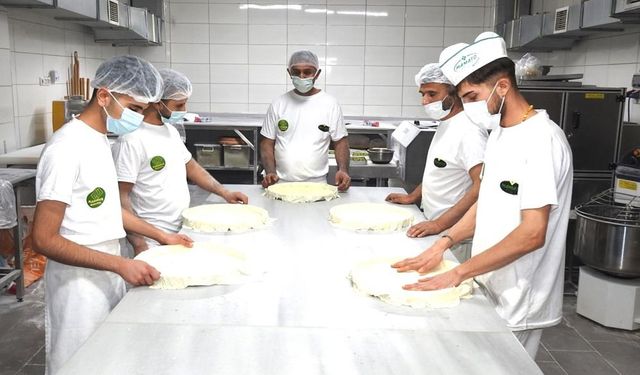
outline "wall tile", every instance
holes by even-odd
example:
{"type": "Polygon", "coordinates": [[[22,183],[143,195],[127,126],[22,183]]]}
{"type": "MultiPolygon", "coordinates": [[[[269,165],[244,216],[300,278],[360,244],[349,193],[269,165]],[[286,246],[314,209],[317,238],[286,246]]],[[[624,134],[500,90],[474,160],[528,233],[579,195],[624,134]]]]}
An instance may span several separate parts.
{"type": "Polygon", "coordinates": [[[14,122],[10,122],[8,123],[0,123],[0,153],[15,151],[18,147],[18,136],[15,132],[14,122]]]}
{"type": "Polygon", "coordinates": [[[342,66],[351,65],[364,65],[365,61],[365,46],[327,46],[327,65],[338,65],[342,66]]]}
{"type": "Polygon", "coordinates": [[[443,27],[407,27],[405,30],[405,45],[408,46],[443,47],[444,29],[443,27]]]}
{"type": "Polygon", "coordinates": [[[364,85],[364,71],[363,67],[359,66],[328,66],[325,71],[326,73],[326,81],[328,85],[364,85]]]}
{"type": "Polygon", "coordinates": [[[210,62],[212,63],[231,64],[229,63],[246,64],[248,61],[248,45],[211,45],[211,49],[210,62]]]}
{"type": "Polygon", "coordinates": [[[388,26],[366,26],[366,45],[390,46],[394,46],[403,45],[404,39],[404,27],[388,26]]]}
{"type": "Polygon", "coordinates": [[[171,64],[171,68],[182,73],[186,75],[192,83],[210,83],[210,64],[189,64],[177,63],[175,64],[171,64]]]}
{"type": "Polygon", "coordinates": [[[322,25],[315,25],[311,26],[303,25],[289,25],[288,28],[288,36],[287,34],[289,44],[325,44],[327,36],[326,33],[326,26],[322,25]]]}
{"type": "Polygon", "coordinates": [[[212,83],[221,83],[244,84],[248,84],[248,65],[240,64],[211,64],[210,75],[212,83]]]}
{"type": "Polygon", "coordinates": [[[355,104],[362,105],[364,102],[364,91],[361,85],[352,86],[342,85],[326,85],[326,91],[337,99],[340,105],[344,105],[355,104]]]}
{"type": "MultiPolygon", "coordinates": [[[[326,5],[305,5],[298,9],[289,9],[285,20],[281,23],[287,23],[290,25],[327,25],[327,9],[326,5]]],[[[302,4],[299,1],[298,4],[302,4]]]]}
{"type": "Polygon", "coordinates": [[[478,35],[485,30],[481,27],[445,27],[444,34],[444,45],[447,46],[460,42],[471,43],[478,35]]]}
{"type": "Polygon", "coordinates": [[[209,28],[209,24],[173,24],[171,30],[171,43],[201,43],[208,44],[210,35],[209,28]]]}
{"type": "Polygon", "coordinates": [[[46,142],[47,135],[50,131],[51,127],[51,115],[42,113],[44,114],[36,114],[32,116],[25,116],[17,117],[20,129],[20,143],[21,147],[27,147],[46,142]]]}
{"type": "Polygon", "coordinates": [[[288,75],[285,69],[285,66],[273,65],[249,65],[249,85],[258,84],[285,84],[288,80],[288,75]]]}
{"type": "Polygon", "coordinates": [[[288,55],[287,54],[287,45],[249,45],[249,64],[273,64],[283,66],[287,64],[288,55]]]}
{"type": "Polygon", "coordinates": [[[366,4],[366,0],[327,0],[327,4],[330,5],[364,5],[366,4]]]}
{"type": "Polygon", "coordinates": [[[11,44],[9,35],[10,35],[9,31],[11,27],[6,11],[0,10],[0,30],[3,30],[0,33],[0,49],[9,49],[11,44]]]}
{"type": "MultiPolygon", "coordinates": [[[[199,4],[193,3],[178,3],[170,2],[170,16],[169,20],[172,24],[179,23],[209,23],[209,18],[210,8],[209,4],[203,3],[199,4]]],[[[213,5],[211,10],[213,13],[213,5]]]]}
{"type": "Polygon", "coordinates": [[[266,24],[273,24],[278,25],[287,24],[287,9],[249,9],[248,14],[248,20],[249,24],[255,25],[266,24]]]}
{"type": "Polygon", "coordinates": [[[332,26],[327,29],[327,45],[365,45],[365,26],[332,26]]]}
{"type": "MultiPolygon", "coordinates": [[[[211,103],[211,107],[210,111],[216,113],[250,113],[248,107],[248,103],[211,103]]],[[[264,112],[266,113],[266,108],[264,112]]]]}
{"type": "Polygon", "coordinates": [[[371,116],[392,117],[396,117],[401,116],[402,111],[401,106],[394,106],[372,105],[365,105],[363,113],[364,116],[371,116]]]}
{"type": "Polygon", "coordinates": [[[287,44],[287,25],[249,25],[249,44],[287,44]]]}
{"type": "Polygon", "coordinates": [[[249,90],[249,103],[255,104],[258,103],[270,103],[277,97],[283,94],[287,91],[286,85],[252,85],[249,90]]]}
{"type": "Polygon", "coordinates": [[[408,6],[406,9],[406,26],[444,26],[444,21],[445,7],[424,7],[408,6]]]}
{"type": "Polygon", "coordinates": [[[212,103],[246,103],[248,100],[248,85],[240,84],[212,84],[210,94],[212,103]]]}
{"type": "Polygon", "coordinates": [[[395,47],[371,46],[367,46],[365,52],[365,61],[366,65],[371,66],[401,66],[403,63],[403,47],[395,47]]]}
{"type": "Polygon", "coordinates": [[[0,86],[7,86],[12,84],[11,65],[11,52],[7,49],[0,49],[0,86]]]}
{"type": "Polygon", "coordinates": [[[402,106],[421,106],[422,96],[418,91],[418,87],[414,85],[410,86],[406,86],[402,88],[402,106]]]}
{"type": "Polygon", "coordinates": [[[426,6],[444,6],[445,4],[445,0],[406,0],[407,5],[426,6]]]}
{"type": "Polygon", "coordinates": [[[353,5],[351,6],[331,6],[328,8],[334,12],[327,13],[327,25],[365,25],[366,19],[366,6],[361,6],[353,5]]]}
{"type": "Polygon", "coordinates": [[[404,47],[404,64],[407,66],[418,66],[422,67],[428,63],[433,63],[438,62],[440,53],[443,49],[440,47],[404,47]]]}
{"type": "Polygon", "coordinates": [[[405,6],[370,6],[368,2],[366,10],[366,25],[389,26],[404,26],[405,10],[405,6]]]}
{"type": "MultiPolygon", "coordinates": [[[[2,119],[2,122],[7,122],[7,120],[13,121],[14,113],[13,109],[12,90],[12,86],[0,86],[0,119],[2,119]]],[[[0,153],[2,150],[0,148],[0,153]]]]}
{"type": "Polygon", "coordinates": [[[239,24],[209,24],[210,37],[209,38],[211,43],[216,44],[248,44],[248,29],[247,25],[239,24]]]}
{"type": "MultiPolygon", "coordinates": [[[[385,67],[365,66],[365,85],[372,85],[393,86],[398,85],[399,87],[402,83],[402,67],[385,67]]],[[[400,102],[400,96],[397,101],[400,102]]],[[[366,96],[366,90],[365,92],[365,98],[366,96]]]]}
{"type": "Polygon", "coordinates": [[[445,13],[445,26],[460,27],[466,27],[473,26],[484,27],[484,12],[479,16],[478,8],[472,7],[451,7],[447,6],[445,13]]]}
{"type": "Polygon", "coordinates": [[[232,24],[246,24],[248,21],[248,9],[241,9],[241,6],[234,4],[211,4],[209,7],[209,23],[232,24]]]}
{"type": "MultiPolygon", "coordinates": [[[[193,44],[171,43],[171,63],[209,63],[210,46],[205,44],[193,44]]],[[[211,51],[212,55],[213,51],[211,51]]]]}

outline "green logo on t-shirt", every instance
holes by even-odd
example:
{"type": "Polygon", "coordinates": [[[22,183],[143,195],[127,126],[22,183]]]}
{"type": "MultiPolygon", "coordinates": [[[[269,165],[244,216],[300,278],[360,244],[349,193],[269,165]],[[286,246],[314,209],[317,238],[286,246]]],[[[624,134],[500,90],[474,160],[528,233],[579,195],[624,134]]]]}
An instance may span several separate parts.
{"type": "Polygon", "coordinates": [[[507,181],[501,181],[500,186],[501,190],[509,194],[513,195],[517,195],[518,193],[518,188],[519,186],[517,182],[507,181]]]}
{"type": "Polygon", "coordinates": [[[437,158],[435,158],[434,161],[434,165],[439,168],[443,168],[447,166],[447,164],[444,160],[437,158]]]}
{"type": "Polygon", "coordinates": [[[150,167],[155,171],[159,171],[162,170],[165,166],[166,164],[165,159],[161,156],[155,156],[151,159],[150,163],[150,167]]]}
{"type": "Polygon", "coordinates": [[[287,120],[281,119],[283,120],[279,120],[277,125],[280,130],[284,132],[285,131],[287,130],[289,126],[287,120]]]}
{"type": "Polygon", "coordinates": [[[91,208],[95,208],[99,207],[103,203],[105,199],[106,193],[104,189],[100,187],[96,187],[92,192],[87,195],[86,199],[87,205],[91,208]]]}
{"type": "Polygon", "coordinates": [[[318,129],[322,131],[323,132],[328,132],[330,128],[328,128],[330,127],[324,124],[322,124],[318,126],[318,129]]]}

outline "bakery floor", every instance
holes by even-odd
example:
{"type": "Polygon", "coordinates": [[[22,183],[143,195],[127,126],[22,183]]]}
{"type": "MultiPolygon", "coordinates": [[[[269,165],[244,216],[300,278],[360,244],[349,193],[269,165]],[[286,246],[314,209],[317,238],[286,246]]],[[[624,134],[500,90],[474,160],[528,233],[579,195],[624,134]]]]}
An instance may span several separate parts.
{"type": "MultiPolygon", "coordinates": [[[[637,374],[640,367],[640,331],[631,332],[607,328],[576,314],[576,297],[570,290],[564,298],[564,317],[561,324],[544,330],[540,349],[536,361],[545,374],[566,374],[571,375],[637,374]]],[[[16,303],[15,296],[7,294],[5,290],[0,291],[0,375],[39,375],[44,374],[45,355],[44,350],[44,284],[40,281],[29,287],[23,303],[16,303]]]]}

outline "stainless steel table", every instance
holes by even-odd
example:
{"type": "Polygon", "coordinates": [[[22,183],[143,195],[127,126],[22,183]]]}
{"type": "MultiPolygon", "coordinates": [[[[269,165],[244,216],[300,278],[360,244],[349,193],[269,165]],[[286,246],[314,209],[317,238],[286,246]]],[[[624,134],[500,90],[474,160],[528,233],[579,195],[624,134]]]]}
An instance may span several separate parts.
{"type": "Polygon", "coordinates": [[[19,302],[22,302],[24,294],[24,275],[22,270],[22,266],[23,245],[22,241],[24,230],[20,209],[22,204],[21,197],[21,191],[29,186],[33,186],[33,180],[36,174],[36,169],[5,168],[0,168],[0,180],[7,180],[13,185],[15,197],[17,224],[14,228],[15,264],[15,269],[0,267],[0,288],[7,286],[14,280],[16,283],[16,297],[19,302]]]}
{"type": "MultiPolygon", "coordinates": [[[[387,194],[400,189],[354,187],[334,201],[299,204],[270,200],[262,196],[259,186],[237,185],[229,187],[248,193],[251,204],[264,207],[276,220],[270,229],[241,234],[194,235],[196,240],[210,240],[247,249],[263,257],[266,273],[243,285],[188,288],[184,290],[157,290],[141,287],[130,290],[104,323],[67,364],[61,374],[111,374],[118,373],[147,374],[408,374],[425,373],[540,374],[540,371],[479,291],[453,309],[420,310],[392,306],[353,291],[347,276],[354,262],[375,256],[414,255],[429,245],[435,238],[410,239],[403,233],[381,234],[360,234],[334,228],[327,221],[329,208],[338,204],[367,201],[382,201],[387,194]]],[[[220,201],[217,197],[209,197],[201,191],[193,191],[192,204],[220,201]]],[[[414,206],[407,206],[420,221],[423,214],[414,206]]]]}

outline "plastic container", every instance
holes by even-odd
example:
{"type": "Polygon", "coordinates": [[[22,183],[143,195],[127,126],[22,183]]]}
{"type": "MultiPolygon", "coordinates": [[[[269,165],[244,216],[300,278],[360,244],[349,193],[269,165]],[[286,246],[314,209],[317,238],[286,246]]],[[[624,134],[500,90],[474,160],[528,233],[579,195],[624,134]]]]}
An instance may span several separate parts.
{"type": "Polygon", "coordinates": [[[218,167],[222,166],[222,145],[216,144],[194,144],[196,151],[196,159],[201,166],[205,167],[218,167]]]}
{"type": "Polygon", "coordinates": [[[615,195],[615,201],[618,203],[629,204],[637,207],[640,206],[640,169],[626,166],[617,166],[615,173],[615,185],[614,192],[618,194],[615,195]]]}
{"type": "Polygon", "coordinates": [[[224,163],[224,167],[243,168],[248,168],[250,165],[250,154],[251,148],[247,145],[223,145],[224,163]]]}

